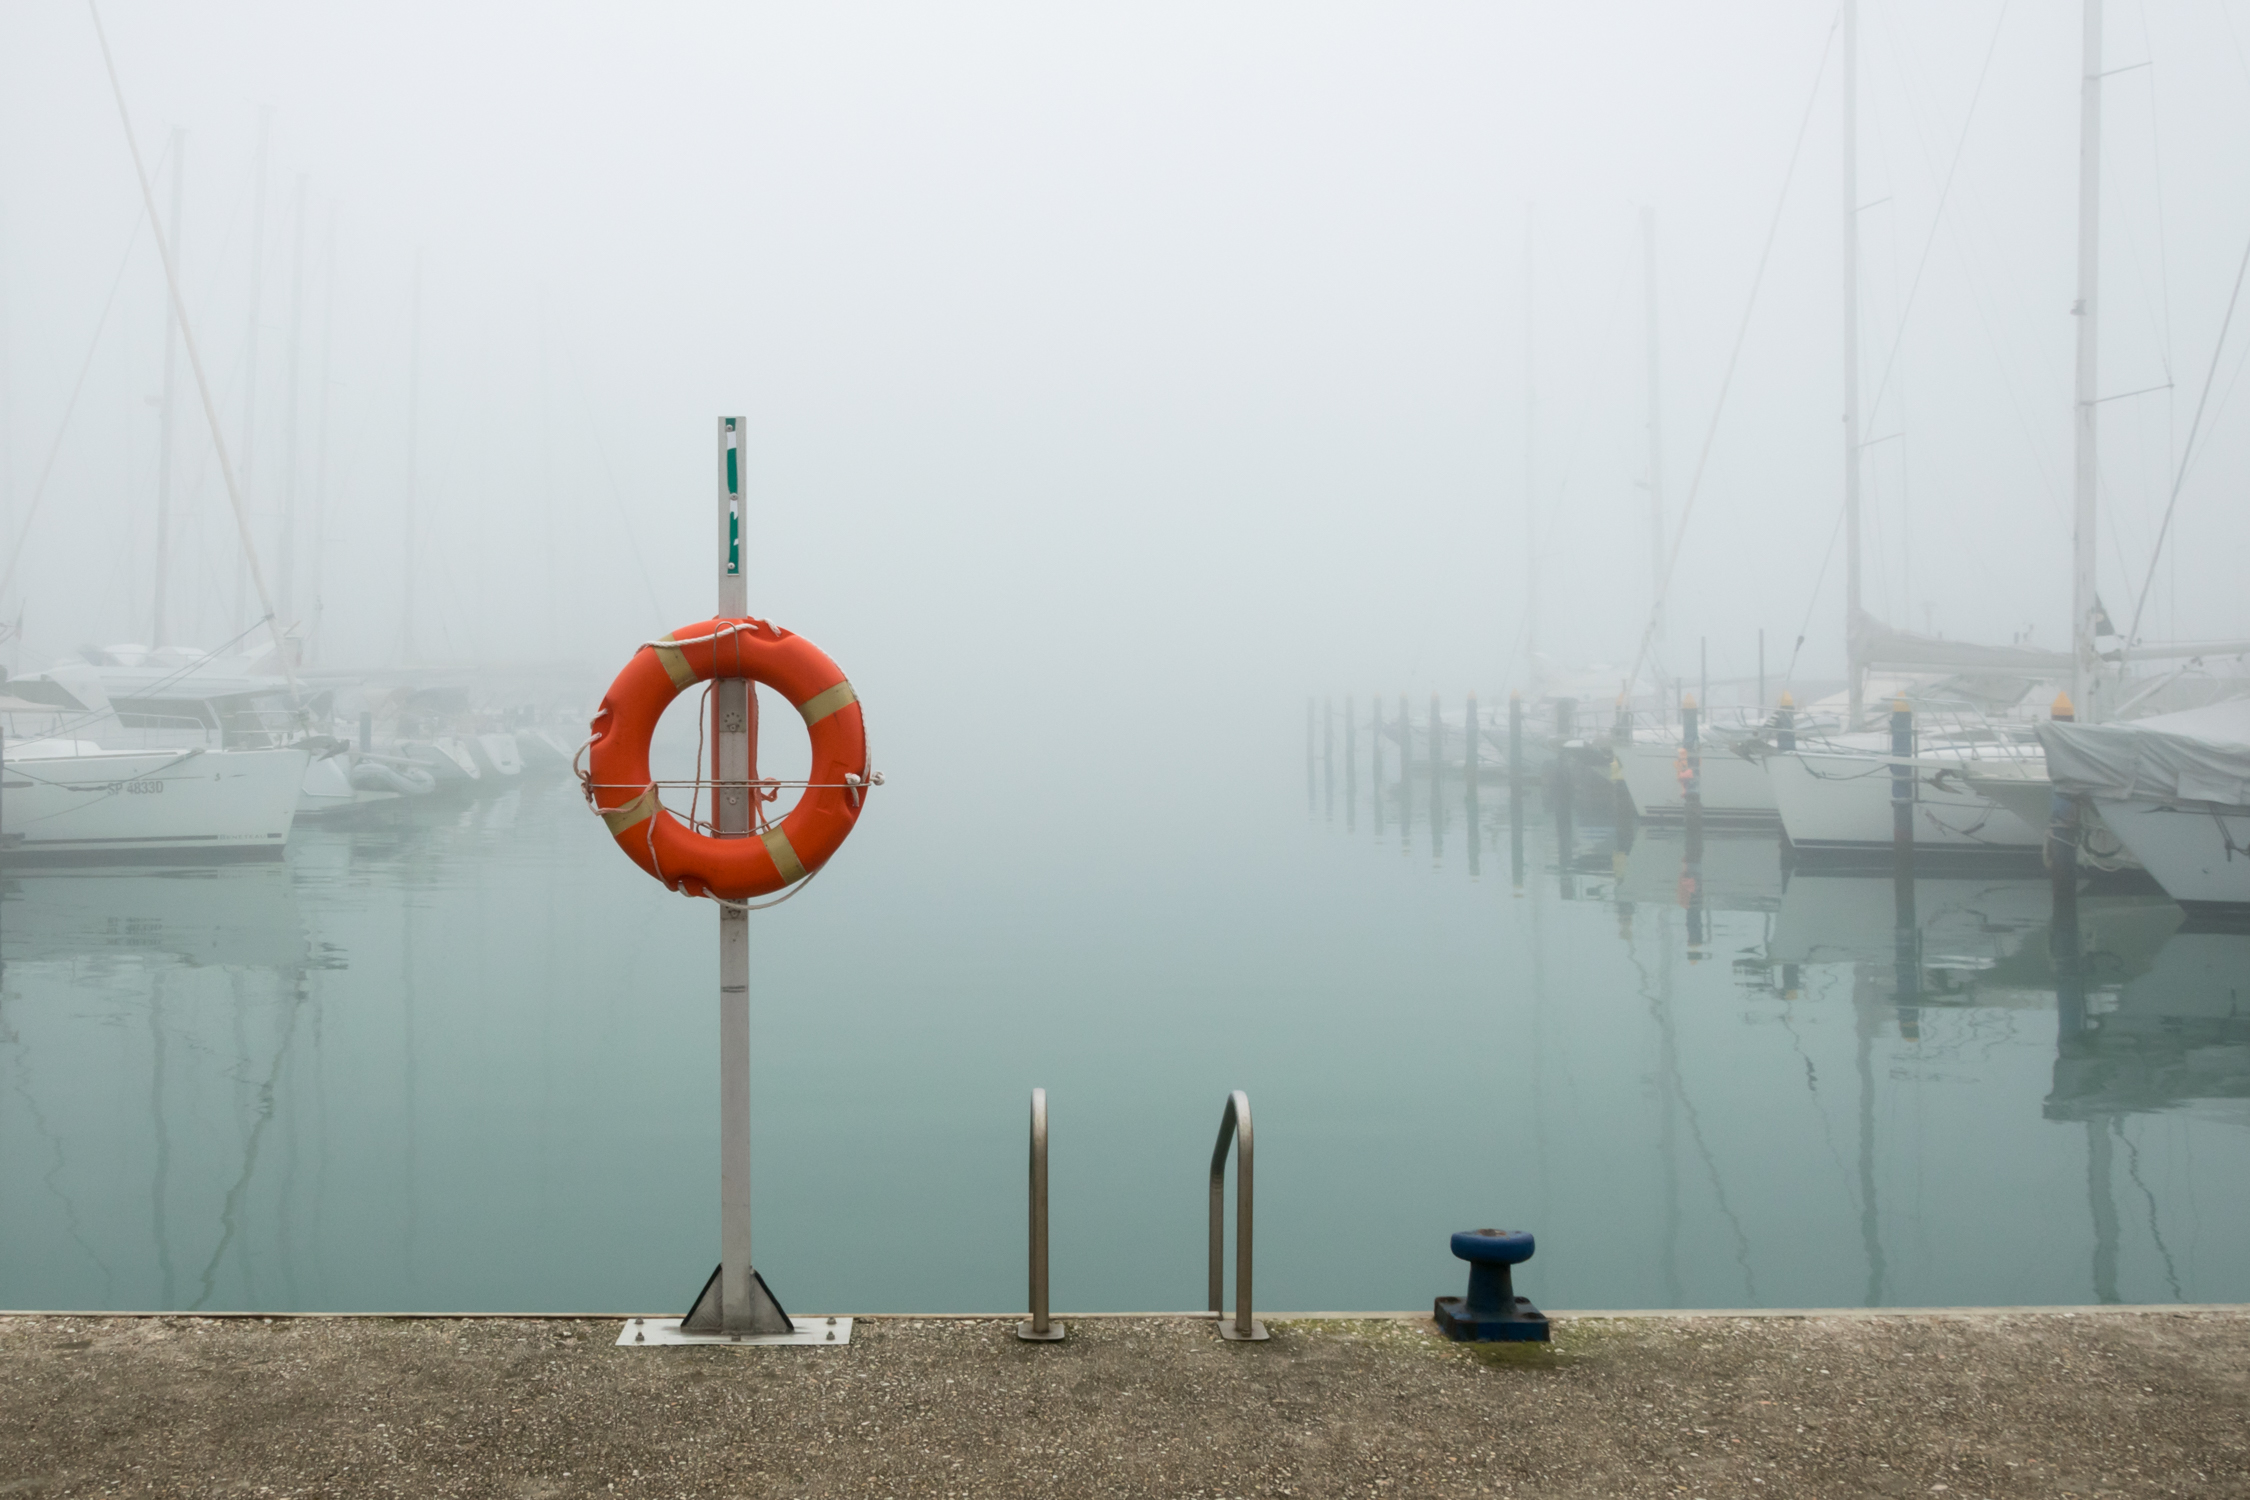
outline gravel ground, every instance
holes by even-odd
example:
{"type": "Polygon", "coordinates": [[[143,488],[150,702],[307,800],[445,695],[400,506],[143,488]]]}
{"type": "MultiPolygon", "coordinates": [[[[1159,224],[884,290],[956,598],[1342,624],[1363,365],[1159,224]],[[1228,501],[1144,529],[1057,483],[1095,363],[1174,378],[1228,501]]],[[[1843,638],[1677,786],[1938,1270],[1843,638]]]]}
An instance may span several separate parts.
{"type": "Polygon", "coordinates": [[[361,1496],[1297,1496],[1608,1495],[1693,1496],[2250,1495],[2250,1311],[1985,1313],[1975,1316],[1559,1319],[1551,1348],[1448,1345],[1421,1320],[1279,1321],[1267,1345],[1225,1344],[1205,1321],[1164,1317],[1078,1319],[1066,1344],[1026,1346],[998,1319],[861,1319],[848,1347],[829,1349],[616,1349],[616,1321],[0,1317],[0,1496],[187,1495],[361,1496]]]}

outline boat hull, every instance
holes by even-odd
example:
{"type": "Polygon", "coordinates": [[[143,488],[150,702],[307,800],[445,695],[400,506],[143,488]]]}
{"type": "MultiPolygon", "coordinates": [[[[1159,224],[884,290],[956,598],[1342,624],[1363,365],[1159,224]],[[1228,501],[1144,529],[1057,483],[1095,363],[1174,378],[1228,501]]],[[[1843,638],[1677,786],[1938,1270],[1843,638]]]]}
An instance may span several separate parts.
{"type": "Polygon", "coordinates": [[[301,748],[245,751],[126,751],[9,759],[0,782],[0,858],[11,864],[192,863],[281,858],[297,809],[309,757],[301,748]]]}
{"type": "Polygon", "coordinates": [[[2096,806],[2108,827],[2172,899],[2190,907],[2250,908],[2250,807],[2184,806],[2152,801],[2096,798],[2096,806]]]}
{"type": "Polygon", "coordinates": [[[476,761],[481,780],[506,781],[519,777],[525,769],[516,738],[513,734],[492,733],[467,736],[462,742],[476,761]]]}
{"type": "MultiPolygon", "coordinates": [[[[1701,751],[1699,795],[1705,819],[1771,823],[1780,816],[1770,782],[1763,765],[1722,746],[1711,745],[1701,751]]],[[[1685,800],[1677,777],[1677,742],[1637,741],[1619,748],[1617,757],[1637,815],[1652,819],[1679,819],[1685,816],[1685,800]]]]}
{"type": "MultiPolygon", "coordinates": [[[[1768,756],[1766,769],[1786,836],[1799,855],[1846,860],[1886,857],[1895,850],[1891,765],[1877,757],[1802,750],[1768,756]]],[[[2038,861],[2045,833],[1961,785],[1958,777],[1917,773],[1912,827],[1916,855],[1933,854],[1965,863],[2038,861]]]]}

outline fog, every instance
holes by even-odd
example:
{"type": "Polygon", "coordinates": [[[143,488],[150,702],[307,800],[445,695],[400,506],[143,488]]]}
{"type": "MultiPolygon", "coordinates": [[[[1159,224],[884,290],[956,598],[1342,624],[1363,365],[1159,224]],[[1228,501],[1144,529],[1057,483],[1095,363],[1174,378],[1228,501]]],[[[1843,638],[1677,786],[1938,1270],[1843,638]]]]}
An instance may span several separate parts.
{"type": "MultiPolygon", "coordinates": [[[[1655,221],[1664,499],[1679,549],[1658,664],[1747,674],[1763,628],[1774,675],[1842,667],[1839,56],[1832,6],[1163,6],[335,8],[110,2],[101,11],[159,205],[169,203],[172,131],[185,130],[183,291],[271,573],[289,489],[291,339],[297,353],[295,600],[317,666],[570,660],[601,679],[649,634],[711,612],[712,417],[748,415],[752,608],[818,640],[863,684],[875,729],[950,704],[961,719],[1038,713],[1042,699],[1180,728],[1223,706],[1280,714],[1308,692],[1499,692],[1531,684],[1531,645],[1563,668],[1631,665],[1651,603],[1642,211],[1655,221]],[[291,316],[298,193],[304,193],[302,315],[291,316]],[[270,133],[263,223],[253,214],[260,122],[270,133]],[[419,327],[419,414],[409,414],[409,345],[419,327]]],[[[2079,31],[2078,8],[1867,0],[1860,23],[1867,607],[1897,624],[1994,642],[2067,640],[2079,31]]],[[[12,667],[150,635],[164,281],[87,10],[44,0],[0,12],[0,528],[14,549],[12,667]]],[[[2109,12],[2102,277],[2102,596],[2122,625],[2142,580],[2250,232],[2250,77],[2235,6],[2164,1],[2109,12]]],[[[2250,635],[2239,571],[2249,461],[2239,322],[2228,336],[2142,633],[2153,638],[2250,635]]],[[[248,627],[223,485],[183,359],[175,445],[172,639],[214,648],[248,627]]]]}

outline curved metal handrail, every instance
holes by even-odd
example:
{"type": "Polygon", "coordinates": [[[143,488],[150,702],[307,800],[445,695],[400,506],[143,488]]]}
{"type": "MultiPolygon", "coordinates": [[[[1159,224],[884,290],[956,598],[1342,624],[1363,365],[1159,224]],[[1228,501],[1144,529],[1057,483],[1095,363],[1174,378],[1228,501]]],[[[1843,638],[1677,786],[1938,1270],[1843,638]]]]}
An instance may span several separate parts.
{"type": "Polygon", "coordinates": [[[1209,1212],[1209,1308],[1218,1318],[1219,1333],[1228,1340],[1261,1341],[1269,1337],[1267,1330],[1252,1315],[1254,1133],[1247,1093],[1237,1089],[1228,1096],[1211,1162],[1209,1212]],[[1237,1202],[1236,1306],[1231,1322],[1223,1316],[1224,1270],[1224,1178],[1229,1145],[1238,1141],[1237,1202]]]}

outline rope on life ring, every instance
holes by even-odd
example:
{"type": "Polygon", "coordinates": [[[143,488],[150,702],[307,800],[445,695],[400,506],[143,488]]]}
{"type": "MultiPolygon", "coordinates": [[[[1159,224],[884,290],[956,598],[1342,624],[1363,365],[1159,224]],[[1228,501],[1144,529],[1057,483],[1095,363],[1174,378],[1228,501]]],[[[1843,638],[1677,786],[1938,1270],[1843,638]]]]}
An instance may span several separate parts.
{"type": "Polygon", "coordinates": [[[869,765],[862,706],[837,664],[809,642],[762,619],[703,620],[641,647],[614,680],[591,724],[580,785],[626,855],[670,889],[727,903],[743,902],[794,886],[822,868],[855,825],[869,789],[883,780],[869,765]],[[800,785],[804,795],[777,825],[754,815],[751,834],[720,838],[712,824],[693,816],[684,821],[661,801],[662,783],[649,773],[650,742],[659,719],[676,695],[697,683],[732,679],[767,686],[788,700],[806,722],[812,750],[812,767],[805,782],[711,783],[715,792],[735,789],[759,803],[773,800],[782,785],[800,785]]]}

